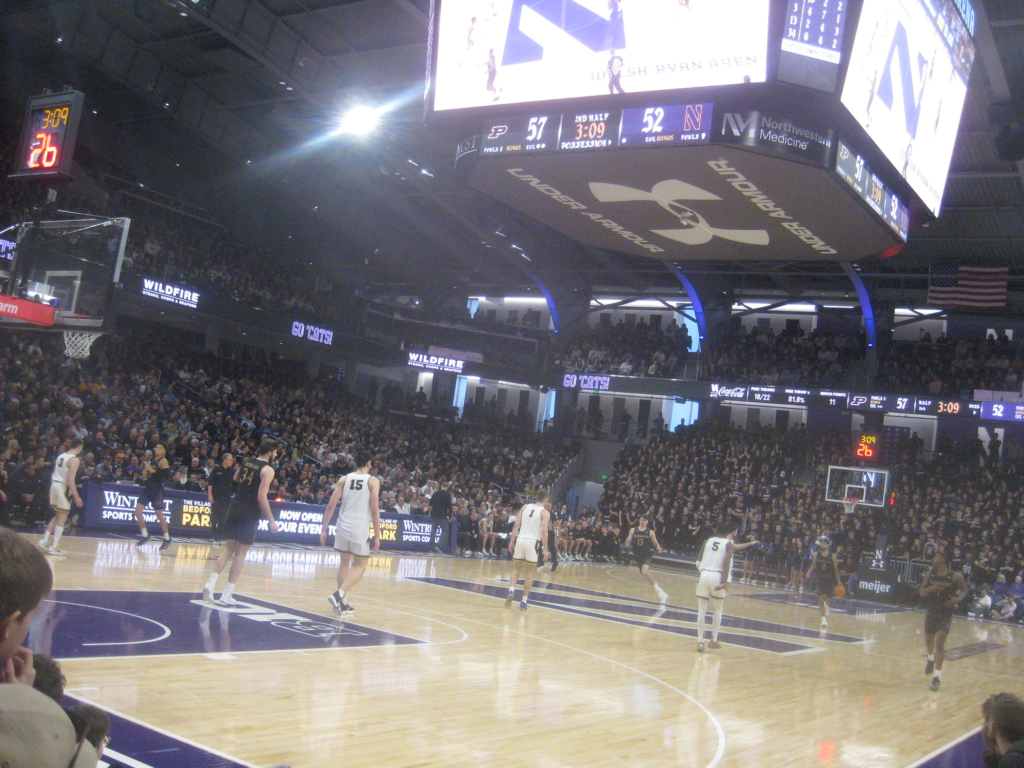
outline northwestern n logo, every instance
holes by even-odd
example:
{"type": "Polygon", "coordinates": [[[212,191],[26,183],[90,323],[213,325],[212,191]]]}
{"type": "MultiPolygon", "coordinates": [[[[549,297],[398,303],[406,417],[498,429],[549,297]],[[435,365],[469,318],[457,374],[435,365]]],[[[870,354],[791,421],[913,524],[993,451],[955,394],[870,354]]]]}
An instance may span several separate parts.
{"type": "MultiPolygon", "coordinates": [[[[897,22],[890,49],[882,71],[881,79],[877,89],[878,98],[889,110],[893,110],[894,98],[894,84],[892,70],[894,56],[898,59],[899,73],[900,77],[899,82],[903,103],[905,124],[909,137],[915,140],[921,111],[921,105],[919,97],[915,90],[915,73],[912,68],[910,48],[907,31],[901,22],[897,22]]],[[[923,80],[927,58],[918,51],[916,63],[917,80],[923,80]]]]}
{"type": "Polygon", "coordinates": [[[542,61],[548,48],[560,56],[582,55],[608,50],[612,48],[621,49],[626,47],[622,17],[617,0],[613,3],[604,1],[582,3],[575,0],[513,0],[508,32],[502,58],[502,66],[542,61]],[[596,6],[604,12],[598,13],[590,9],[596,6]]]}
{"type": "Polygon", "coordinates": [[[606,203],[644,201],[654,202],[677,218],[683,227],[679,229],[651,230],[655,234],[691,246],[702,245],[717,237],[739,243],[762,246],[768,245],[770,238],[765,230],[722,229],[711,226],[703,216],[679,201],[721,201],[720,197],[696,186],[679,180],[666,180],[658,183],[648,192],[621,185],[604,183],[590,183],[591,192],[598,201],[606,203]]]}

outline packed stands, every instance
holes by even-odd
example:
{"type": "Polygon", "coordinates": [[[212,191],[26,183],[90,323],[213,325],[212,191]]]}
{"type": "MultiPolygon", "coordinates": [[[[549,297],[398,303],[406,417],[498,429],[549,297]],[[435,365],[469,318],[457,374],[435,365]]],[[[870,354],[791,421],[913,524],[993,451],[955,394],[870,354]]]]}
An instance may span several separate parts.
{"type": "Polygon", "coordinates": [[[601,323],[572,339],[553,357],[553,367],[560,372],[672,378],[676,375],[679,364],[687,358],[690,341],[686,328],[671,324],[666,328],[641,321],[633,324],[622,321],[615,325],[601,323]]]}
{"type": "Polygon", "coordinates": [[[176,333],[161,337],[108,338],[82,363],[64,359],[58,337],[3,332],[0,371],[3,400],[0,413],[7,449],[2,460],[7,479],[0,479],[9,507],[30,507],[35,518],[44,517],[48,503],[44,493],[51,461],[64,441],[76,436],[84,438],[82,478],[133,482],[157,442],[165,442],[172,465],[172,488],[204,491],[206,475],[225,453],[252,454],[264,434],[277,437],[288,447],[270,493],[283,500],[324,503],[338,475],[349,471],[350,457],[357,447],[367,446],[374,455],[374,470],[382,479],[382,506],[387,509],[401,494],[414,512],[421,510],[440,481],[451,480],[453,497],[513,506],[515,493],[552,484],[578,449],[546,437],[494,424],[448,424],[440,431],[435,421],[377,412],[333,382],[302,380],[260,364],[205,355],[176,333]]]}
{"type": "Polygon", "coordinates": [[[823,490],[828,464],[848,464],[849,435],[832,433],[814,438],[801,427],[782,432],[767,428],[749,432],[708,420],[620,454],[599,506],[604,518],[626,527],[641,513],[648,513],[661,540],[672,550],[693,555],[721,516],[732,516],[747,538],[765,542],[750,556],[772,571],[788,575],[787,565],[805,564],[816,537],[827,534],[838,545],[842,571],[854,572],[861,553],[872,548],[877,534],[888,533],[893,557],[921,561],[938,547],[945,550],[973,588],[994,584],[1001,573],[1010,584],[1024,568],[1024,517],[1020,516],[1024,495],[1019,479],[1024,460],[1019,450],[979,468],[979,445],[947,444],[933,455],[920,454],[909,441],[890,460],[896,504],[878,515],[863,507],[847,516],[840,505],[825,503],[823,490]]]}

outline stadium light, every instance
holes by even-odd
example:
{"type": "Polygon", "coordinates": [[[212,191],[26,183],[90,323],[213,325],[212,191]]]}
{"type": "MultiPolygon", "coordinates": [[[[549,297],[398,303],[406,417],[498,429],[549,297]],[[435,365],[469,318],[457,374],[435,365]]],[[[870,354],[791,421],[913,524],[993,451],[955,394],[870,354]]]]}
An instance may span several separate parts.
{"type": "Polygon", "coordinates": [[[343,116],[340,126],[340,132],[351,135],[364,136],[373,131],[379,123],[380,111],[368,106],[360,105],[352,108],[343,116]]]}

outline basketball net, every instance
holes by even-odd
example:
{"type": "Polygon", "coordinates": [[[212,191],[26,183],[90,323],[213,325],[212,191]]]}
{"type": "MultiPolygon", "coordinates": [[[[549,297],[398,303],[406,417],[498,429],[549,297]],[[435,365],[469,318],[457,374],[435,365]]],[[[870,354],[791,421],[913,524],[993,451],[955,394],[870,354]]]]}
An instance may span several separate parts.
{"type": "Polygon", "coordinates": [[[67,330],[63,332],[65,345],[65,352],[66,356],[74,359],[83,359],[89,356],[91,347],[94,341],[99,338],[102,334],[97,332],[87,331],[73,331],[67,330]]]}
{"type": "Polygon", "coordinates": [[[845,514],[849,515],[854,513],[859,500],[855,498],[845,498],[842,502],[844,508],[845,514]]]}

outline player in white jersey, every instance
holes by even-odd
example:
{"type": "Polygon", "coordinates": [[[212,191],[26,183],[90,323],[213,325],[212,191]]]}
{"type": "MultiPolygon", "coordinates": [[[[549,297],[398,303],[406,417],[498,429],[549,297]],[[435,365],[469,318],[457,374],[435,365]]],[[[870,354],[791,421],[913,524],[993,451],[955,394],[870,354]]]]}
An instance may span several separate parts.
{"type": "Polygon", "coordinates": [[[378,551],[380,546],[379,479],[369,473],[372,458],[368,452],[360,451],[355,454],[356,471],[340,478],[336,485],[325,509],[320,536],[321,545],[326,546],[328,525],[336,505],[341,502],[336,529],[334,547],[341,555],[337,576],[338,589],[327,598],[339,617],[355,613],[346,598],[347,594],[360,580],[366,569],[371,551],[378,551]],[[371,521],[374,537],[372,548],[368,541],[371,521]]]}
{"type": "Polygon", "coordinates": [[[83,503],[77,488],[76,476],[80,463],[79,455],[83,447],[83,439],[73,438],[67,451],[59,455],[55,462],[51,477],[50,498],[50,505],[54,512],[53,518],[49,521],[43,538],[39,540],[39,545],[47,554],[62,556],[66,553],[58,548],[70,510],[72,499],[77,507],[82,507],[83,503]]]}
{"type": "Polygon", "coordinates": [[[510,536],[509,550],[513,558],[513,570],[510,581],[509,591],[505,601],[505,608],[510,607],[515,598],[515,591],[521,569],[526,566],[520,610],[524,612],[528,610],[528,597],[531,589],[538,560],[538,555],[543,554],[543,561],[548,558],[548,529],[550,517],[547,501],[548,491],[538,491],[536,503],[524,505],[518,514],[510,536]]]}
{"type": "Polygon", "coordinates": [[[716,528],[716,535],[710,538],[704,543],[697,561],[697,567],[700,573],[697,589],[698,607],[697,627],[698,631],[698,652],[703,653],[705,649],[703,640],[705,628],[705,621],[709,600],[714,599],[712,640],[709,647],[713,649],[721,648],[718,639],[727,587],[730,577],[733,554],[759,543],[754,541],[741,545],[736,545],[732,539],[738,529],[734,523],[727,521],[721,521],[716,528]]]}

